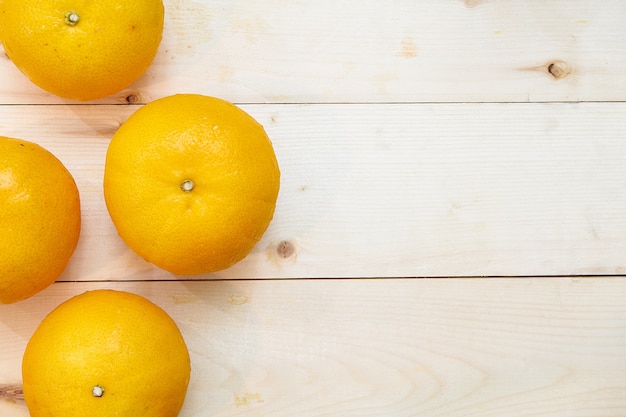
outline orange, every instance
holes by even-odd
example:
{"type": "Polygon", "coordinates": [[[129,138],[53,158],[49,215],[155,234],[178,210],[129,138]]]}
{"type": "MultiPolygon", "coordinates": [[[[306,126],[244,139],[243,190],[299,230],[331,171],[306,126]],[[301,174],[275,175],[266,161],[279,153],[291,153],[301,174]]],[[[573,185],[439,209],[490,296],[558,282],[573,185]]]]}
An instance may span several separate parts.
{"type": "Polygon", "coordinates": [[[1,0],[0,5],[0,39],[8,56],[14,63],[34,84],[58,96],[81,100],[89,100],[108,96],[121,90],[133,83],[147,70],[156,54],[161,40],[164,20],[164,8],[161,0],[60,0],[52,1],[30,0],[1,0]]]}
{"type": "Polygon", "coordinates": [[[274,214],[280,181],[280,172],[272,144],[262,126],[251,116],[232,103],[216,98],[194,94],[180,94],[153,101],[132,114],[113,136],[106,155],[104,178],[104,195],[107,208],[120,236],[136,253],[159,267],[175,274],[190,275],[212,272],[227,268],[246,257],[265,232],[274,214]]]}
{"type": "Polygon", "coordinates": [[[23,392],[31,417],[176,417],[184,402],[190,375],[190,358],[185,342],[174,320],[161,308],[145,298],[128,292],[109,290],[93,290],[74,297],[62,303],[42,321],[28,342],[22,359],[23,392]]]}
{"type": "Polygon", "coordinates": [[[36,144],[23,140],[0,136],[0,303],[10,303],[25,299],[51,285],[64,271],[78,243],[81,221],[79,192],[72,176],[60,160],[47,150],[36,144]]]}

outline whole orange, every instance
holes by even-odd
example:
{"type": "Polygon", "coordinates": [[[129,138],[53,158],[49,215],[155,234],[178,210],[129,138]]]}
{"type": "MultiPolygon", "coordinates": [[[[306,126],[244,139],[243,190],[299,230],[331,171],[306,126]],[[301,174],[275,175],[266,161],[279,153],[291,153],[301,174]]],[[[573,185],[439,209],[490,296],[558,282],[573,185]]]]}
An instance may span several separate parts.
{"type": "Polygon", "coordinates": [[[52,284],[64,271],[78,243],[81,223],[79,192],[72,176],[60,160],[47,150],[33,142],[0,136],[0,303],[10,303],[22,300],[31,296],[52,284]]]}
{"type": "Polygon", "coordinates": [[[190,357],[184,340],[175,322],[163,309],[143,297],[129,292],[109,290],[93,290],[74,297],[62,303],[42,321],[28,342],[22,359],[22,370],[24,398],[32,417],[140,417],[176,417],[183,404],[190,376],[190,357]]]}
{"type": "Polygon", "coordinates": [[[154,101],[139,109],[125,121],[112,138],[106,156],[104,178],[104,194],[107,208],[121,238],[139,255],[161,268],[176,274],[189,275],[213,272],[227,268],[246,257],[265,232],[274,214],[280,183],[280,172],[272,144],[264,129],[254,118],[232,103],[217,98],[194,94],[179,94],[154,101]]]}
{"type": "Polygon", "coordinates": [[[34,84],[58,96],[81,100],[89,100],[103,97],[116,93],[136,81],[147,69],[155,56],[161,40],[164,21],[164,8],[161,0],[70,0],[52,1],[30,0],[1,0],[0,5],[0,39],[7,54],[14,63],[34,84]]]}

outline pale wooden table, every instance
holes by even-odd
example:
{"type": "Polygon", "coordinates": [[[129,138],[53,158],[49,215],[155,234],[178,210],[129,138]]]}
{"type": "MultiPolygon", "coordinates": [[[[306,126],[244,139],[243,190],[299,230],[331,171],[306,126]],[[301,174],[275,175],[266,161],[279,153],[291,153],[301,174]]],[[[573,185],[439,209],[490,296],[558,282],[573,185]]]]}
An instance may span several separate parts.
{"type": "Polygon", "coordinates": [[[35,87],[0,53],[0,134],[36,141],[54,152],[72,170],[81,191],[84,224],[78,249],[61,281],[25,302],[0,307],[0,398],[0,416],[23,417],[29,415],[19,395],[21,357],[26,343],[43,316],[70,296],[95,288],[122,289],[142,294],[166,309],[179,324],[192,353],[192,378],[182,416],[505,417],[626,417],[626,45],[626,1],[539,0],[343,1],[266,0],[252,1],[167,0],[164,39],[152,68],[134,85],[116,96],[85,104],[52,97],[35,87]],[[179,92],[203,93],[233,101],[260,120],[273,140],[282,171],[282,186],[274,221],[249,258],[227,271],[191,279],[175,277],[144,263],[120,241],[106,212],[101,189],[104,154],[113,131],[144,102],[179,92]]]}

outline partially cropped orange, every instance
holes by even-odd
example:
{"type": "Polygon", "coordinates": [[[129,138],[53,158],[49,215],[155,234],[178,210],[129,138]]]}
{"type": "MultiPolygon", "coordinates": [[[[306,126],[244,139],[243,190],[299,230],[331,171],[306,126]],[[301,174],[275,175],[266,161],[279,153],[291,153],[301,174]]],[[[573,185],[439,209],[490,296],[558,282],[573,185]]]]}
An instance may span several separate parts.
{"type": "Polygon", "coordinates": [[[106,156],[104,179],[104,194],[107,208],[121,238],[138,254],[159,267],[175,274],[192,275],[217,271],[227,268],[246,257],[263,235],[273,217],[280,184],[280,172],[272,144],[263,127],[254,118],[232,103],[217,98],[194,94],[180,94],[153,101],[132,114],[112,138],[106,156]]]}
{"type": "Polygon", "coordinates": [[[124,291],[96,290],[83,293],[64,302],[51,312],[40,324],[28,342],[22,359],[23,392],[31,417],[174,417],[178,415],[185,398],[191,371],[189,353],[182,335],[176,323],[164,310],[144,297],[124,291]]]}
{"type": "Polygon", "coordinates": [[[164,7],[161,0],[60,0],[53,1],[31,0],[1,0],[0,5],[0,39],[7,54],[14,63],[33,83],[55,95],[84,101],[109,96],[127,87],[135,81],[147,70],[156,54],[161,40],[164,21],[164,7]]]}
{"type": "Polygon", "coordinates": [[[59,159],[43,147],[28,141],[0,136],[0,303],[11,303],[25,299],[49,286],[62,274],[69,262],[78,243],[81,221],[79,191],[71,174],[59,159]]]}

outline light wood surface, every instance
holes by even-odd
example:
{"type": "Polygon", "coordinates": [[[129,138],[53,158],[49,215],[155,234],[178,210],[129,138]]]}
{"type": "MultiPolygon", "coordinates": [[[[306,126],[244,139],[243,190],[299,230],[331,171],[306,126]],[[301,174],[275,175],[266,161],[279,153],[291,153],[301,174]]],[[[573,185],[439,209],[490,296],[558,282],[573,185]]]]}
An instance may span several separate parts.
{"type": "MultiPolygon", "coordinates": [[[[143,102],[165,95],[190,91],[225,97],[237,102],[401,102],[568,101],[623,101],[626,91],[623,74],[626,68],[626,55],[624,51],[626,3],[621,0],[586,1],[582,0],[529,0],[521,2],[496,0],[392,0],[381,5],[380,1],[294,0],[231,1],[183,0],[166,0],[166,20],[164,38],[154,63],[145,76],[128,90],[101,102],[120,103],[131,93],[138,93],[143,102]]],[[[43,93],[23,78],[4,55],[0,55],[0,73],[11,80],[0,87],[0,101],[10,103],[63,103],[67,102],[43,93]]]]}
{"type": "MultiPolygon", "coordinates": [[[[625,103],[424,104],[323,104],[309,105],[259,104],[241,106],[264,125],[274,144],[283,176],[276,215],[263,239],[246,260],[232,268],[204,278],[273,277],[363,277],[620,274],[626,270],[626,194],[624,187],[626,108],[625,103]],[[294,247],[290,257],[282,257],[278,250],[285,241],[294,247]]],[[[154,269],[130,251],[118,236],[103,204],[102,185],[104,157],[111,134],[138,106],[45,105],[4,107],[0,119],[4,134],[37,141],[55,153],[73,172],[81,192],[84,222],[79,248],[62,280],[172,279],[170,274],[154,269]]]]}
{"type": "MultiPolygon", "coordinates": [[[[70,283],[56,285],[45,294],[2,309],[15,320],[0,322],[0,337],[5,341],[0,359],[1,378],[16,385],[20,380],[19,357],[28,337],[47,311],[68,297],[88,289],[113,288],[137,292],[166,307],[186,337],[192,357],[192,377],[183,416],[422,416],[527,416],[532,415],[623,416],[626,405],[626,324],[625,279],[527,278],[484,279],[260,280],[255,281],[70,283]]],[[[0,403],[1,415],[27,416],[21,403],[0,403]]]]}
{"type": "Polygon", "coordinates": [[[39,142],[58,156],[73,173],[81,193],[83,228],[78,249],[60,281],[27,301],[0,307],[0,417],[21,417],[29,415],[20,395],[20,366],[24,345],[44,315],[71,296],[93,288],[118,288],[147,296],[175,317],[190,347],[193,369],[190,390],[181,417],[230,416],[397,416],[626,417],[626,79],[626,1],[529,0],[524,2],[474,0],[362,2],[262,0],[258,2],[166,0],[166,27],[160,51],[144,78],[115,96],[85,104],[53,97],[29,83],[0,49],[0,134],[39,142]],[[140,104],[180,91],[202,93],[234,101],[263,124],[273,141],[283,176],[275,219],[259,244],[245,260],[226,271],[192,278],[175,277],[146,263],[122,244],[107,214],[102,195],[103,157],[112,134],[140,104]]]}

